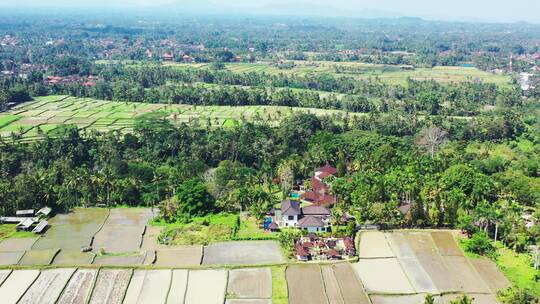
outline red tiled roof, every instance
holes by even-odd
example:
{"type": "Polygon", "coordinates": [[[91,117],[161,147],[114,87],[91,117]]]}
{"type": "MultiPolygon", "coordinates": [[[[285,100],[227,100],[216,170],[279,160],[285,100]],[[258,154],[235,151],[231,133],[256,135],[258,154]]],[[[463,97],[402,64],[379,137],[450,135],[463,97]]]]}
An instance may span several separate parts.
{"type": "Polygon", "coordinates": [[[306,216],[299,220],[298,223],[299,227],[303,228],[314,227],[324,227],[324,224],[320,217],[312,216],[306,216]]]}
{"type": "Polygon", "coordinates": [[[331,166],[328,164],[325,165],[325,166],[318,168],[314,171],[319,172],[321,172],[325,174],[327,174],[327,176],[332,175],[333,175],[337,174],[337,170],[336,168],[331,166]]]}
{"type": "Polygon", "coordinates": [[[303,215],[322,215],[327,216],[331,215],[331,212],[326,208],[321,206],[313,205],[311,206],[307,206],[302,208],[301,210],[303,215]]]}
{"type": "Polygon", "coordinates": [[[353,238],[347,237],[346,237],[343,239],[345,247],[348,249],[354,249],[354,243],[352,239],[353,238]]]}
{"type": "Polygon", "coordinates": [[[304,249],[300,243],[296,243],[295,247],[296,255],[302,257],[308,257],[309,255],[309,253],[304,249]]]}
{"type": "Polygon", "coordinates": [[[331,249],[326,251],[326,255],[332,257],[340,257],[340,254],[335,250],[331,249]]]}

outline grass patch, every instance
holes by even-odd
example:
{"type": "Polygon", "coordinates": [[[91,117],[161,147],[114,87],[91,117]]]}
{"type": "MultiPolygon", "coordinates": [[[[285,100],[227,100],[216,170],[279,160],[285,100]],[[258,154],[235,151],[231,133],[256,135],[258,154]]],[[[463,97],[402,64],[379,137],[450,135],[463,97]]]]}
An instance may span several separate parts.
{"type": "Polygon", "coordinates": [[[258,240],[277,239],[279,234],[266,232],[260,228],[255,219],[250,217],[251,218],[243,219],[241,220],[235,239],[246,240],[258,240]]]}
{"type": "Polygon", "coordinates": [[[499,256],[496,262],[500,269],[509,280],[513,286],[524,289],[528,289],[536,295],[540,297],[540,281],[535,281],[534,279],[540,272],[535,270],[534,271],[532,259],[529,255],[516,253],[499,243],[498,245],[498,250],[499,256]]]}
{"type": "Polygon", "coordinates": [[[285,267],[281,266],[275,266],[271,268],[272,278],[272,304],[288,304],[288,290],[285,273],[285,267]]]}
{"type": "Polygon", "coordinates": [[[11,123],[20,119],[20,116],[18,115],[9,114],[7,115],[1,115],[0,118],[0,128],[1,128],[10,124],[11,123]]]}
{"type": "Polygon", "coordinates": [[[8,238],[22,238],[35,237],[35,234],[31,232],[23,231],[17,231],[16,229],[16,225],[14,224],[4,224],[0,225],[0,241],[1,241],[8,238]]]}
{"type": "Polygon", "coordinates": [[[226,241],[232,240],[235,235],[238,228],[238,223],[239,219],[238,215],[226,214],[218,214],[202,217],[192,218],[192,222],[186,224],[182,223],[165,223],[159,220],[154,220],[151,225],[164,227],[164,230],[158,239],[163,243],[167,243],[171,245],[206,245],[213,242],[226,241]]]}

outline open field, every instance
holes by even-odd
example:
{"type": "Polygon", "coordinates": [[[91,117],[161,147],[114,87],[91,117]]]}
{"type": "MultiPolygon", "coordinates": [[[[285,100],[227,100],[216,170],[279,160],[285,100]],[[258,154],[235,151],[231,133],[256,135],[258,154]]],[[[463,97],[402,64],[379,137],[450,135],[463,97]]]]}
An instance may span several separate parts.
{"type": "Polygon", "coordinates": [[[224,265],[245,264],[249,265],[254,264],[266,264],[281,263],[285,261],[278,243],[274,241],[236,241],[230,242],[215,243],[205,247],[203,258],[203,264],[208,265],[224,265]]]}
{"type": "Polygon", "coordinates": [[[493,262],[486,259],[473,260],[465,256],[458,245],[454,237],[456,231],[426,231],[402,230],[382,233],[369,231],[360,233],[360,243],[359,262],[352,265],[374,304],[398,303],[421,303],[425,294],[429,293],[442,296],[436,297],[437,303],[447,303],[461,294],[467,293],[473,295],[476,299],[473,303],[496,303],[495,295],[498,290],[508,286],[508,282],[493,262]]]}
{"type": "MultiPolygon", "coordinates": [[[[33,101],[19,105],[6,112],[0,113],[0,121],[5,121],[0,126],[0,137],[9,138],[12,133],[26,140],[36,140],[41,138],[46,134],[53,137],[63,126],[74,125],[81,129],[90,131],[94,130],[104,132],[114,130],[129,132],[134,128],[135,119],[151,112],[160,112],[165,114],[173,124],[188,123],[198,119],[201,126],[208,127],[227,127],[232,126],[244,119],[253,121],[257,116],[272,121],[278,121],[293,112],[307,112],[322,116],[337,114],[346,114],[342,111],[306,108],[291,108],[283,106],[196,106],[176,104],[172,105],[162,104],[116,102],[64,96],[49,96],[45,97],[38,97],[33,101]]],[[[349,115],[362,115],[352,113],[349,115]]]]}
{"type": "MultiPolygon", "coordinates": [[[[295,74],[300,75],[314,73],[318,74],[327,73],[342,76],[353,77],[357,79],[379,78],[381,81],[394,84],[405,84],[408,77],[417,80],[434,80],[440,82],[460,82],[478,79],[486,83],[492,83],[502,86],[509,86],[509,76],[485,72],[473,67],[447,67],[439,66],[432,68],[412,68],[403,66],[361,63],[359,62],[338,62],[316,61],[294,61],[294,67],[290,69],[283,69],[268,63],[229,63],[225,64],[225,68],[233,73],[240,73],[295,74]],[[339,68],[343,69],[338,73],[339,68]]],[[[209,69],[212,65],[208,64],[198,64],[170,63],[168,62],[163,65],[179,68],[209,69]]]]}
{"type": "Polygon", "coordinates": [[[58,301],[59,304],[68,304],[87,303],[90,298],[91,292],[98,274],[98,270],[92,269],[78,269],[72,277],[69,282],[66,286],[61,296],[58,301]]]}
{"type": "Polygon", "coordinates": [[[77,208],[69,214],[61,214],[57,215],[49,221],[50,227],[42,237],[33,245],[32,249],[52,249],[73,250],[80,250],[81,247],[90,246],[93,237],[99,230],[108,216],[109,210],[97,208],[77,208]]]}
{"type": "Polygon", "coordinates": [[[188,284],[186,293],[185,304],[197,304],[201,303],[214,304],[220,304],[224,302],[227,282],[227,272],[220,270],[196,270],[194,271],[190,271],[188,284]]]}
{"type": "Polygon", "coordinates": [[[65,269],[51,269],[42,271],[38,278],[26,292],[23,297],[18,303],[32,304],[30,303],[54,304],[56,302],[70,278],[75,271],[75,269],[63,268],[65,269]]]}
{"type": "Polygon", "coordinates": [[[122,303],[126,291],[132,274],[132,270],[122,269],[124,270],[102,269],[99,272],[91,298],[89,303],[101,303],[105,304],[114,303],[122,303]]]}
{"type": "Polygon", "coordinates": [[[323,304],[327,304],[327,299],[326,295],[320,267],[317,265],[307,266],[309,265],[297,265],[287,267],[287,281],[289,288],[289,300],[290,304],[300,304],[304,303],[323,304]]]}
{"type": "Polygon", "coordinates": [[[4,281],[0,287],[0,298],[3,304],[14,304],[18,302],[40,274],[39,270],[14,270],[5,281],[4,281]]]}
{"type": "Polygon", "coordinates": [[[272,296],[272,283],[271,270],[268,268],[255,269],[257,268],[252,268],[248,269],[241,269],[231,270],[229,273],[229,278],[227,290],[227,294],[235,298],[260,299],[270,299],[272,296]]]}

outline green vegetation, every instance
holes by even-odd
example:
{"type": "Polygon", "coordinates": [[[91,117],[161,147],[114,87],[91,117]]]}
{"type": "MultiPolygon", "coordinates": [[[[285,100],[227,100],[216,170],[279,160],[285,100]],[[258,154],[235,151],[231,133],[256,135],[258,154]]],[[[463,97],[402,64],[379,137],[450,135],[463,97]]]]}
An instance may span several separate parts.
{"type": "Polygon", "coordinates": [[[222,214],[218,214],[201,217],[196,217],[192,218],[190,223],[164,223],[159,220],[154,221],[152,224],[158,226],[164,226],[165,228],[159,238],[159,241],[171,245],[192,245],[197,244],[202,245],[206,245],[213,242],[228,241],[234,237],[238,226],[238,215],[222,214]]]}
{"type": "Polygon", "coordinates": [[[288,304],[288,289],[285,274],[286,267],[275,266],[271,268],[272,276],[272,304],[288,304]]]}
{"type": "Polygon", "coordinates": [[[240,220],[240,223],[235,239],[240,240],[260,240],[273,239],[277,239],[279,234],[277,233],[273,233],[265,232],[260,226],[257,221],[252,217],[240,220]]]}
{"type": "Polygon", "coordinates": [[[540,298],[540,282],[539,277],[540,271],[534,270],[531,257],[527,254],[521,253],[517,253],[503,246],[499,242],[498,247],[498,259],[496,260],[497,264],[504,274],[509,280],[513,287],[524,290],[528,290],[540,298]]]}
{"type": "Polygon", "coordinates": [[[496,260],[497,256],[497,250],[491,239],[489,238],[487,234],[482,232],[474,233],[471,238],[460,240],[466,252],[478,255],[486,256],[496,260]]]}
{"type": "Polygon", "coordinates": [[[0,227],[0,241],[4,240],[2,239],[13,238],[35,237],[36,235],[35,234],[31,232],[21,231],[17,231],[16,229],[16,225],[14,224],[1,224],[0,227]]]}
{"type": "MultiPolygon", "coordinates": [[[[493,83],[500,86],[509,87],[509,77],[505,75],[485,72],[473,67],[459,67],[439,66],[431,68],[414,68],[407,66],[402,66],[378,64],[370,64],[358,62],[298,61],[289,61],[291,68],[285,69],[271,62],[265,63],[226,63],[224,66],[226,70],[235,73],[266,73],[271,75],[284,74],[332,74],[352,77],[359,79],[377,78],[384,82],[392,84],[406,84],[408,78],[419,80],[434,80],[440,82],[461,82],[476,79],[480,80],[486,83],[493,83]]],[[[171,66],[177,68],[185,68],[208,69],[213,68],[208,64],[163,63],[166,66],[171,66]]]]}

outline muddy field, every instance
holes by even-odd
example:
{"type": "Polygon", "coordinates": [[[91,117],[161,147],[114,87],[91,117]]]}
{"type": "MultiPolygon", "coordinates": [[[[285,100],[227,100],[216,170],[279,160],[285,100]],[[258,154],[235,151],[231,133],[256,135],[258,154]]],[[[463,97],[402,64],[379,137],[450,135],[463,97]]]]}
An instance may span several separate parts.
{"type": "Polygon", "coordinates": [[[224,303],[227,281],[227,271],[219,270],[196,270],[189,272],[189,277],[186,295],[185,304],[220,304],[224,303]]]}
{"type": "Polygon", "coordinates": [[[148,303],[165,304],[167,300],[167,297],[171,282],[172,276],[172,270],[148,270],[145,274],[141,292],[139,294],[137,303],[148,303]]]}
{"type": "Polygon", "coordinates": [[[0,285],[5,281],[10,274],[11,272],[11,270],[0,270],[0,285]]]}
{"type": "Polygon", "coordinates": [[[424,302],[424,300],[425,296],[421,294],[417,295],[407,295],[397,296],[375,295],[371,295],[370,298],[372,302],[372,304],[419,304],[424,302]]]}
{"type": "Polygon", "coordinates": [[[99,272],[89,304],[109,304],[122,303],[126,291],[132,274],[132,270],[123,270],[102,269],[99,272]]]}
{"type": "Polygon", "coordinates": [[[31,250],[33,245],[37,240],[39,238],[34,238],[28,237],[30,238],[9,238],[4,240],[0,242],[0,252],[25,251],[31,250]]]}
{"type": "Polygon", "coordinates": [[[24,304],[40,303],[41,304],[55,304],[71,276],[76,271],[73,269],[63,268],[65,269],[51,269],[42,271],[37,279],[27,291],[19,302],[19,303],[24,304]]]}
{"type": "Polygon", "coordinates": [[[119,209],[111,209],[110,213],[102,228],[95,236],[93,244],[94,251],[104,250],[110,253],[116,253],[135,252],[141,248],[144,233],[148,222],[153,216],[151,209],[139,208],[126,209],[123,208],[119,209]]]}
{"type": "Polygon", "coordinates": [[[79,266],[80,265],[91,265],[96,255],[90,252],[86,253],[74,250],[72,251],[61,250],[56,256],[53,261],[52,265],[67,265],[71,266],[75,265],[79,266]]]}
{"type": "Polygon", "coordinates": [[[34,249],[52,249],[75,250],[79,250],[83,247],[90,246],[93,237],[102,226],[106,219],[109,213],[108,209],[92,208],[76,208],[73,212],[66,214],[58,214],[49,221],[50,227],[44,235],[36,241],[32,247],[34,249]]]}
{"type": "Polygon", "coordinates": [[[0,252],[0,266],[2,266],[17,265],[25,253],[24,251],[21,251],[17,252],[0,252]]]}
{"type": "Polygon", "coordinates": [[[377,258],[394,257],[395,255],[391,249],[385,236],[384,233],[377,231],[370,231],[368,232],[364,232],[360,234],[360,238],[359,255],[360,258],[377,258]]]}
{"type": "Polygon", "coordinates": [[[389,243],[390,247],[395,254],[399,258],[414,258],[415,254],[407,238],[404,233],[395,232],[393,233],[387,233],[385,234],[389,243]]]}
{"type": "Polygon", "coordinates": [[[146,253],[139,253],[141,254],[125,255],[112,255],[96,256],[93,262],[94,265],[109,266],[123,266],[138,265],[142,265],[146,258],[146,253]]]}
{"type": "Polygon", "coordinates": [[[0,298],[2,304],[13,304],[17,303],[39,275],[39,270],[14,270],[4,282],[0,287],[0,298]]]}
{"type": "Polygon", "coordinates": [[[204,248],[203,264],[210,265],[238,265],[242,264],[247,265],[281,263],[285,261],[278,243],[274,241],[238,241],[234,242],[227,242],[217,243],[209,245],[204,248]]]}
{"type": "Polygon", "coordinates": [[[231,270],[229,273],[229,278],[227,290],[228,294],[235,298],[245,298],[252,299],[271,298],[272,294],[272,285],[271,270],[268,268],[251,268],[249,269],[241,269],[231,270]]]}
{"type": "Polygon", "coordinates": [[[315,265],[311,266],[305,265],[296,265],[287,267],[286,274],[289,293],[289,304],[302,304],[306,303],[315,304],[327,304],[327,299],[324,287],[324,283],[322,279],[320,267],[315,265]]]}
{"type": "Polygon", "coordinates": [[[443,259],[448,268],[449,272],[455,279],[459,281],[464,291],[468,293],[490,293],[491,291],[483,280],[476,271],[469,263],[465,257],[455,256],[444,256],[443,259]]]}
{"type": "Polygon", "coordinates": [[[162,267],[187,267],[200,265],[201,263],[203,252],[203,246],[175,246],[171,248],[165,249],[160,249],[156,251],[155,265],[162,267]]]}
{"type": "Polygon", "coordinates": [[[353,268],[360,278],[364,285],[367,292],[370,293],[405,294],[413,294],[415,291],[409,282],[408,278],[402,269],[397,259],[393,258],[389,258],[387,259],[360,259],[358,263],[353,264],[353,268]]]}
{"type": "Polygon", "coordinates": [[[142,291],[143,286],[147,270],[134,270],[132,277],[131,277],[127,291],[123,301],[124,304],[136,304],[142,291]]]}
{"type": "Polygon", "coordinates": [[[424,269],[418,260],[414,258],[407,259],[399,259],[399,263],[400,263],[410,282],[414,288],[416,292],[421,293],[426,293],[435,294],[439,293],[437,288],[426,271],[424,269]]]}
{"type": "Polygon", "coordinates": [[[510,284],[508,280],[501,272],[497,267],[495,263],[490,260],[486,258],[480,258],[476,259],[470,259],[470,261],[473,266],[491,290],[491,291],[495,293],[499,290],[508,287],[510,284]]]}
{"type": "Polygon", "coordinates": [[[344,304],[344,302],[339,284],[332,268],[333,267],[329,265],[324,265],[326,266],[321,266],[321,271],[327,298],[329,303],[344,304]]]}
{"type": "Polygon", "coordinates": [[[26,251],[21,259],[18,264],[22,266],[45,265],[50,265],[55,257],[59,250],[57,249],[46,249],[44,250],[34,250],[26,251]]]}
{"type": "Polygon", "coordinates": [[[458,246],[451,233],[442,231],[438,231],[436,232],[432,232],[431,235],[440,254],[444,256],[463,256],[463,252],[461,250],[458,246]]]}
{"type": "Polygon", "coordinates": [[[90,298],[91,292],[98,274],[98,270],[92,269],[78,269],[74,274],[65,288],[63,292],[58,301],[58,304],[70,304],[87,303],[90,298]]]}
{"type": "Polygon", "coordinates": [[[336,279],[340,287],[342,296],[345,304],[369,304],[369,300],[360,281],[354,272],[349,263],[340,263],[332,266],[336,279]]]}
{"type": "Polygon", "coordinates": [[[167,304],[183,304],[185,299],[186,289],[187,291],[188,277],[188,270],[176,269],[172,271],[172,278],[169,293],[167,299],[167,304]]]}

